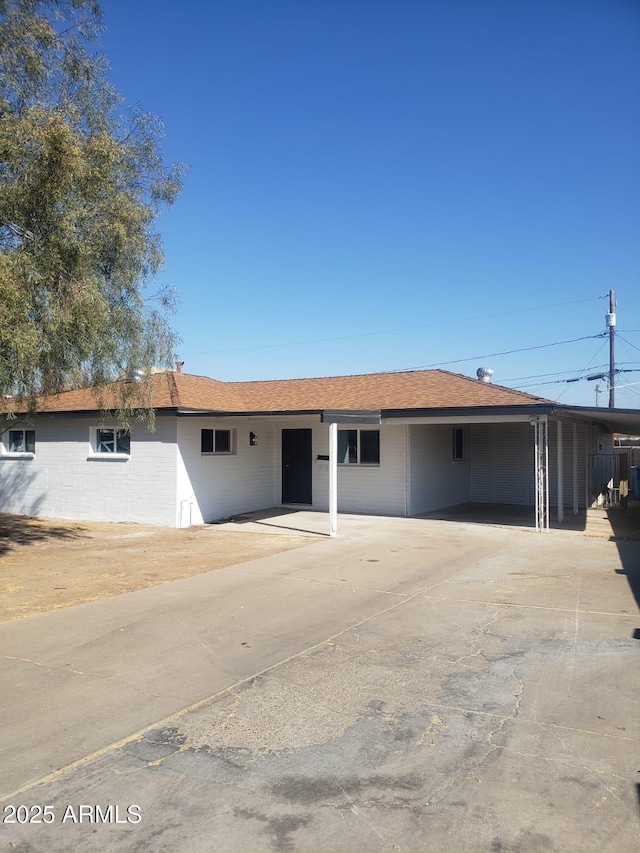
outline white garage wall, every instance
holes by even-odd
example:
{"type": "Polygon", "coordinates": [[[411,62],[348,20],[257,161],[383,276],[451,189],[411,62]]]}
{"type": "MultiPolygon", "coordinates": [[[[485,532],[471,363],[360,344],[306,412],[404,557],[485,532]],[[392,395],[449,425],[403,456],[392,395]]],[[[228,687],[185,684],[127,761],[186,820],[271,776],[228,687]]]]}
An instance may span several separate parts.
{"type": "Polygon", "coordinates": [[[497,423],[493,424],[474,424],[470,425],[471,435],[471,501],[521,505],[533,505],[535,501],[534,492],[535,487],[534,474],[534,431],[529,423],[497,423]]]}
{"type": "MultiPolygon", "coordinates": [[[[471,449],[472,501],[534,506],[535,502],[534,451],[534,430],[528,423],[516,424],[471,424],[471,449]]],[[[563,426],[563,505],[570,508],[573,503],[573,424],[567,421],[563,426]]],[[[551,507],[557,505],[557,423],[550,420],[548,433],[549,455],[549,494],[551,507]]],[[[577,474],[579,507],[585,507],[586,427],[582,424],[577,425],[577,441],[578,459],[577,474]]]]}
{"type": "Polygon", "coordinates": [[[78,418],[69,419],[40,417],[35,423],[36,449],[34,458],[0,455],[0,512],[83,520],[126,521],[175,526],[175,492],[176,484],[175,417],[157,417],[155,433],[147,432],[143,424],[132,424],[131,454],[127,459],[110,458],[107,454],[98,458],[91,456],[90,430],[95,429],[96,421],[78,418]]]}
{"type": "Polygon", "coordinates": [[[465,426],[465,459],[461,461],[453,461],[453,426],[445,425],[413,425],[409,427],[410,467],[410,497],[409,514],[415,515],[433,510],[468,502],[471,498],[471,485],[469,451],[469,428],[465,426]]]}

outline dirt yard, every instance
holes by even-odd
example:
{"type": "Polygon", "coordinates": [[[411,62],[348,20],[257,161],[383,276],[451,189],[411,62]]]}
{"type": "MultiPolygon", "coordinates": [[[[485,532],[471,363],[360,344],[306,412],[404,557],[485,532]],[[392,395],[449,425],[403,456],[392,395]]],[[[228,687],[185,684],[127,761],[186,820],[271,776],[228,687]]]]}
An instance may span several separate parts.
{"type": "Polygon", "coordinates": [[[222,531],[210,525],[181,529],[161,528],[134,524],[114,523],[74,522],[0,515],[0,622],[6,622],[42,612],[104,598],[195,575],[306,545],[313,540],[300,536],[260,534],[222,531]]]}

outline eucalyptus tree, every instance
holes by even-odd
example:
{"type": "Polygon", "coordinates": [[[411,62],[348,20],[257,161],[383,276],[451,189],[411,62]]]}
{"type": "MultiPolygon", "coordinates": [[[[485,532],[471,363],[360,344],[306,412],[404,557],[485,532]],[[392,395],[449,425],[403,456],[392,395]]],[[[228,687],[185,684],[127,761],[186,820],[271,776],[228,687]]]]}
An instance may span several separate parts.
{"type": "MultiPolygon", "coordinates": [[[[171,291],[162,289],[152,298],[146,296],[164,259],[155,221],[161,209],[173,202],[181,186],[182,166],[165,166],[160,147],[163,126],[157,118],[127,107],[108,80],[108,60],[94,48],[103,26],[102,12],[96,0],[0,0],[0,392],[5,412],[34,408],[38,395],[55,393],[84,383],[98,389],[114,379],[148,376],[153,366],[169,366],[176,341],[168,320],[174,298],[171,291]]],[[[143,383],[120,382],[122,411],[139,404],[143,383]]]]}

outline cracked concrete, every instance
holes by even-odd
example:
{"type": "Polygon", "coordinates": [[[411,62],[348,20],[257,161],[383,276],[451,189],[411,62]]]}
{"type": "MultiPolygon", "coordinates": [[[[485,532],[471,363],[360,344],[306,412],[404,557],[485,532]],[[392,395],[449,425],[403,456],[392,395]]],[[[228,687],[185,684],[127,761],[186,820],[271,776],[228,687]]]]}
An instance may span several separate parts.
{"type": "MultiPolygon", "coordinates": [[[[538,851],[635,853],[640,843],[637,798],[639,722],[638,614],[627,578],[640,555],[640,542],[625,550],[623,576],[616,544],[557,533],[546,537],[461,524],[375,519],[368,535],[321,543],[187,583],[156,598],[145,590],[143,601],[124,601],[85,615],[91,626],[83,637],[80,614],[66,614],[77,641],[56,648],[30,634],[10,632],[7,666],[14,685],[52,686],[53,696],[79,702],[79,715],[71,708],[66,722],[115,717],[88,750],[63,734],[64,713],[49,709],[63,748],[37,741],[35,750],[57,765],[41,783],[33,778],[34,750],[26,717],[13,716],[17,743],[10,746],[3,726],[3,756],[13,757],[13,775],[26,789],[11,802],[52,803],[58,815],[66,803],[139,803],[143,819],[137,825],[4,825],[0,840],[24,851],[229,851],[489,851],[493,853],[534,853],[538,851]],[[137,680],[138,690],[157,685],[157,705],[131,711],[102,692],[103,713],[72,691],[67,667],[102,675],[97,684],[117,691],[137,680]],[[148,641],[161,638],[168,612],[170,638],[176,640],[172,625],[180,624],[187,635],[177,649],[162,642],[154,671],[145,671],[153,657],[148,641]],[[128,657],[138,636],[141,664],[128,657]],[[108,662],[95,666],[110,643],[113,653],[108,662]],[[127,636],[117,638],[119,619],[127,636]],[[179,702],[191,690],[191,704],[179,702]]],[[[62,625],[36,619],[32,631],[62,632],[62,625]]]]}

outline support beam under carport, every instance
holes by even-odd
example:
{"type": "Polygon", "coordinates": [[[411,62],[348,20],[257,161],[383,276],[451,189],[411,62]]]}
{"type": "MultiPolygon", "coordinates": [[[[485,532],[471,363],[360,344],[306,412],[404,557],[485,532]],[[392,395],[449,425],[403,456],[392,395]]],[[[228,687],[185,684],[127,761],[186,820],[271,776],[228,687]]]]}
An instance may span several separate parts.
{"type": "Polygon", "coordinates": [[[329,423],[329,534],[331,538],[337,536],[337,502],[338,498],[337,491],[337,428],[338,426],[336,422],[329,423]]]}
{"type": "Polygon", "coordinates": [[[564,472],[563,467],[563,437],[562,420],[556,421],[557,430],[556,457],[557,485],[557,519],[558,523],[562,523],[564,519],[564,485],[563,476],[564,472]]]}
{"type": "Polygon", "coordinates": [[[536,524],[536,531],[545,532],[549,530],[549,502],[548,451],[548,420],[546,416],[532,416],[530,422],[535,431],[534,450],[535,500],[536,524]]]}
{"type": "Polygon", "coordinates": [[[574,421],[573,426],[573,443],[572,447],[573,457],[573,516],[578,515],[579,509],[578,469],[578,434],[577,425],[574,421]]]}
{"type": "Polygon", "coordinates": [[[329,446],[328,460],[329,468],[329,536],[334,538],[337,534],[338,496],[338,425],[342,424],[351,427],[363,424],[374,424],[379,425],[381,421],[380,411],[361,410],[357,411],[347,410],[340,411],[322,411],[321,416],[321,421],[328,424],[329,428],[328,442],[329,446]]]}

